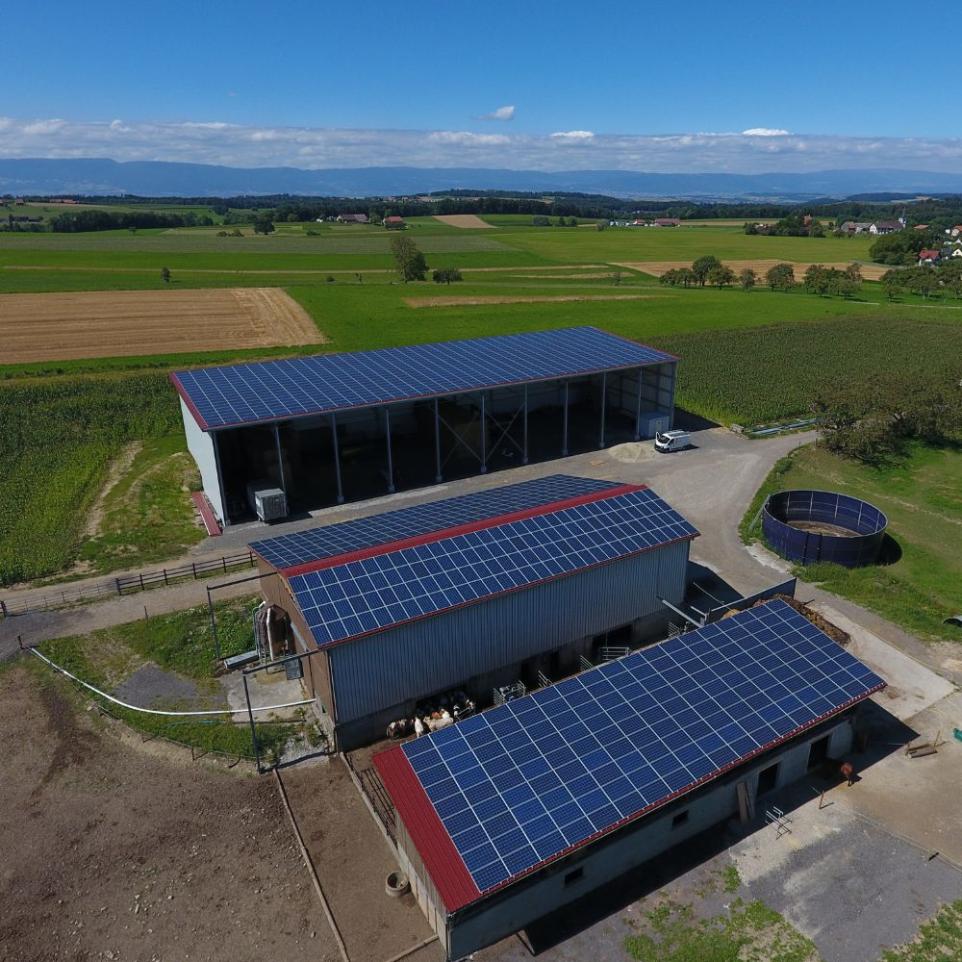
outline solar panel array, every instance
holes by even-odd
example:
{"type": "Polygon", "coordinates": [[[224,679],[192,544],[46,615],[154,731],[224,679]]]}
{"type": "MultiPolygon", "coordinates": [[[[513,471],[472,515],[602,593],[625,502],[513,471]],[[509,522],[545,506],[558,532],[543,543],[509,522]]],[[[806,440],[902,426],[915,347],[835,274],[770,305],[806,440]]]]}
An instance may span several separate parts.
{"type": "Polygon", "coordinates": [[[613,482],[561,475],[553,475],[507,486],[413,506],[349,521],[320,526],[275,538],[253,542],[250,547],[277,568],[283,569],[464,524],[550,504],[558,501],[621,486],[613,482]]]}
{"type": "Polygon", "coordinates": [[[784,602],[776,601],[648,648],[404,745],[402,749],[478,889],[483,892],[682,791],[884,685],[881,679],[784,602]]]}
{"type": "Polygon", "coordinates": [[[392,348],[366,352],[333,354],[248,364],[202,368],[176,372],[175,380],[203,421],[202,427],[213,428],[329,412],[417,397],[430,397],[515,383],[573,376],[609,369],[628,368],[675,360],[672,355],[590,328],[566,329],[392,348]]]}
{"type": "Polygon", "coordinates": [[[291,577],[288,581],[304,617],[319,646],[397,624],[625,556],[681,538],[696,536],[697,530],[648,488],[532,517],[291,577]]]}

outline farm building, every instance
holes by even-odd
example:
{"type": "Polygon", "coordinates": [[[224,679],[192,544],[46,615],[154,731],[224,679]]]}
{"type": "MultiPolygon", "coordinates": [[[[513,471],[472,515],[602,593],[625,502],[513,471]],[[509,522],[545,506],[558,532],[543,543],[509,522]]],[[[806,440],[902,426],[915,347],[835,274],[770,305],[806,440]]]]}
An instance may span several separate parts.
{"type": "Polygon", "coordinates": [[[290,511],[308,511],[325,505],[388,493],[654,435],[671,427],[677,357],[592,328],[568,329],[180,371],[170,377],[180,396],[188,447],[200,469],[205,495],[221,524],[253,519],[250,487],[279,489],[290,511]]]}
{"type": "Polygon", "coordinates": [[[413,716],[423,700],[460,690],[478,705],[491,704],[495,688],[522,683],[528,687],[570,674],[610,645],[630,647],[641,636],[664,628],[668,611],[662,600],[678,605],[685,593],[690,541],[698,532],[648,487],[556,475],[252,543],[259,562],[263,595],[293,632],[293,648],[304,653],[304,684],[338,750],[347,750],[382,738],[388,723],[413,716]]]}
{"type": "Polygon", "coordinates": [[[642,650],[374,756],[374,766],[393,805],[399,863],[449,959],[461,958],[516,932],[619,877],[689,837],[736,815],[748,821],[770,792],[833,760],[836,766],[851,748],[858,704],[886,683],[783,601],[773,601],[642,650]]]}

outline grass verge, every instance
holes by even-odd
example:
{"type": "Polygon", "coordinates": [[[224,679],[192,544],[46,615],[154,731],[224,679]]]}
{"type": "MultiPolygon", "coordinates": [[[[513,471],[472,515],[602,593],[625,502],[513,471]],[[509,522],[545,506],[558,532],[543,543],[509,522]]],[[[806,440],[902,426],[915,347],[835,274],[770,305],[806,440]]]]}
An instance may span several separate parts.
{"type": "Polygon", "coordinates": [[[817,962],[820,958],[814,944],[790,925],[783,917],[760,901],[746,902],[737,897],[725,913],[706,918],[697,918],[691,906],[666,900],[645,914],[640,933],[627,937],[626,948],[629,956],[639,962],[817,962]]]}
{"type": "MultiPolygon", "coordinates": [[[[213,694],[216,690],[214,649],[208,626],[206,608],[200,607],[96,631],[88,635],[62,638],[43,643],[39,650],[57,664],[98,688],[109,692],[150,660],[163,669],[194,680],[199,688],[213,694]]],[[[134,729],[148,735],[160,736],[194,748],[244,757],[253,757],[249,726],[228,720],[229,716],[185,719],[151,715],[125,709],[105,701],[85,689],[85,695],[103,705],[110,713],[134,729]]],[[[216,607],[221,648],[225,656],[247,650],[252,643],[250,613],[255,600],[251,597],[222,603],[216,607]]],[[[296,727],[288,724],[261,723],[256,726],[262,755],[270,756],[279,752],[296,727]]],[[[181,704],[146,705],[184,711],[181,704]]]]}
{"type": "Polygon", "coordinates": [[[879,962],[953,962],[962,958],[962,899],[952,903],[944,905],[932,919],[922,924],[916,939],[909,943],[884,952],[879,962]]]}

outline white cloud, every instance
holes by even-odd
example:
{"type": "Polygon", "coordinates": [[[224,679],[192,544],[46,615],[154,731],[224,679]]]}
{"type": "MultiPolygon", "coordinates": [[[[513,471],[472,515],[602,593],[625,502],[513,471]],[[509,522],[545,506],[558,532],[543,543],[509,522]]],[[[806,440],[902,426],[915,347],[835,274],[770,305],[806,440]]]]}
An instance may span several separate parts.
{"type": "Polygon", "coordinates": [[[127,120],[77,121],[57,119],[0,117],[0,158],[109,157],[118,160],[155,160],[218,164],[240,167],[291,166],[310,168],[381,166],[447,167],[474,166],[537,170],[609,169],[654,172],[804,172],[842,169],[893,168],[955,173],[962,169],[962,139],[890,138],[787,134],[732,133],[604,134],[578,129],[544,134],[444,130],[434,131],[257,126],[208,121],[158,123],[127,120]]]}
{"type": "Polygon", "coordinates": [[[595,136],[593,132],[585,130],[570,130],[572,131],[555,132],[550,134],[550,138],[558,142],[584,143],[593,140],[595,136]]]}
{"type": "Polygon", "coordinates": [[[506,105],[499,107],[490,113],[482,115],[481,120],[505,121],[509,121],[513,119],[517,108],[513,105],[506,105]]]}
{"type": "Polygon", "coordinates": [[[435,143],[450,145],[471,146],[488,146],[510,144],[511,138],[506,135],[498,134],[481,134],[465,131],[437,131],[429,134],[429,139],[435,143]]]}
{"type": "Polygon", "coordinates": [[[747,129],[741,132],[743,136],[760,137],[778,137],[789,136],[790,132],[786,129],[776,128],[757,127],[747,129]]]}

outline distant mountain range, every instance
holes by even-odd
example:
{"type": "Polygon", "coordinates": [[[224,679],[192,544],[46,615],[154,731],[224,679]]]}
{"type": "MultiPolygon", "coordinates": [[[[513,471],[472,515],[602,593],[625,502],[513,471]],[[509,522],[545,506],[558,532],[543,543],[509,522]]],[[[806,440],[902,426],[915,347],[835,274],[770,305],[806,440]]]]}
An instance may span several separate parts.
{"type": "Polygon", "coordinates": [[[278,194],[349,197],[410,195],[452,189],[578,192],[623,197],[715,199],[801,200],[884,192],[912,194],[962,193],[962,173],[937,173],[921,171],[883,169],[753,174],[702,173],[674,174],[610,170],[542,171],[477,168],[367,167],[308,170],[291,167],[248,168],[169,162],[119,162],[108,159],[0,159],[0,194],[56,195],[63,194],[209,197],[278,194]]]}

